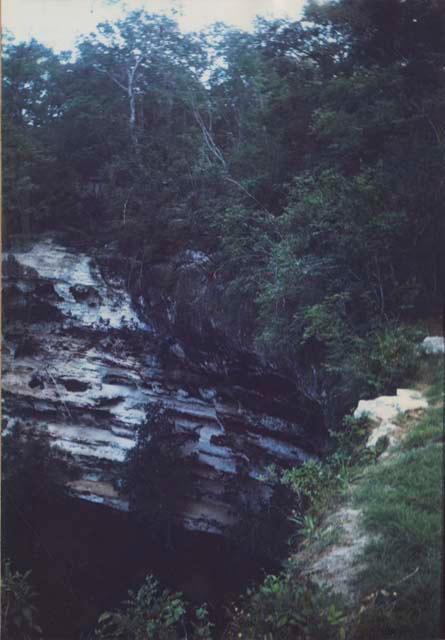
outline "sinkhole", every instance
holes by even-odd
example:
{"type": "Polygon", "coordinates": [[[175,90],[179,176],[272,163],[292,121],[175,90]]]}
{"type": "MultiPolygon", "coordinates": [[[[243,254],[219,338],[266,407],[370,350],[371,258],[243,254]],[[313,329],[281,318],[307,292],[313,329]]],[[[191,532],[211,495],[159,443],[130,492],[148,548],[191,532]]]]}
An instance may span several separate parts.
{"type": "Polygon", "coordinates": [[[115,609],[125,600],[129,589],[138,590],[147,574],[153,574],[163,586],[183,593],[185,598],[191,605],[208,604],[212,619],[220,630],[224,628],[227,608],[249,585],[260,580],[272,567],[240,550],[220,536],[177,528],[172,531],[170,545],[161,540],[154,541],[147,530],[134,520],[130,514],[75,498],[65,498],[54,504],[40,504],[23,518],[16,506],[4,507],[2,543],[4,557],[8,557],[16,568],[22,571],[31,570],[31,582],[38,595],[36,602],[39,614],[38,620],[46,640],[88,640],[94,637],[94,631],[98,618],[103,612],[115,609]]]}

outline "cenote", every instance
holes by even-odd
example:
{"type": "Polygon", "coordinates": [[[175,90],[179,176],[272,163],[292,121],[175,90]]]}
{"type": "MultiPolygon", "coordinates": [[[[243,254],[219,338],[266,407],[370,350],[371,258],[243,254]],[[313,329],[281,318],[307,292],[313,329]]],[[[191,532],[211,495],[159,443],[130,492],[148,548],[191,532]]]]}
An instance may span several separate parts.
{"type": "Polygon", "coordinates": [[[23,571],[31,570],[33,588],[37,593],[36,604],[39,614],[39,622],[46,640],[85,640],[94,637],[94,628],[102,612],[115,609],[125,600],[129,589],[139,589],[147,574],[153,574],[163,587],[182,592],[190,605],[208,604],[211,617],[218,629],[223,629],[226,621],[226,607],[251,584],[259,580],[273,566],[247,554],[220,536],[174,528],[169,546],[163,541],[153,541],[148,531],[129,514],[79,499],[66,498],[53,503],[40,503],[24,514],[16,505],[12,510],[4,509],[2,545],[4,555],[11,559],[16,568],[23,571]]]}
{"type": "MultiPolygon", "coordinates": [[[[322,416],[318,404],[300,392],[294,380],[254,352],[235,347],[225,334],[203,326],[203,334],[188,328],[186,310],[179,326],[171,324],[171,309],[148,306],[156,297],[152,289],[160,280],[147,270],[143,302],[134,303],[121,276],[112,280],[112,252],[109,248],[97,269],[93,250],[80,251],[50,234],[9,254],[4,264],[5,316],[7,321],[3,365],[4,423],[13,439],[3,450],[3,475],[11,495],[4,488],[3,555],[16,571],[31,572],[30,583],[36,594],[36,619],[47,640],[84,640],[92,637],[100,614],[118,609],[131,589],[137,591],[150,574],[164,587],[181,592],[192,607],[207,602],[212,622],[224,630],[227,606],[276,564],[263,559],[280,557],[270,548],[286,544],[287,529],[276,516],[286,510],[280,494],[276,507],[269,499],[275,490],[262,480],[270,464],[285,469],[320,455],[324,439],[322,416]],[[171,535],[153,537],[149,523],[159,523],[158,513],[178,525],[171,535]],[[145,525],[134,518],[138,508],[144,510],[145,525]],[[66,455],[70,461],[70,471],[62,467],[66,455]],[[259,520],[250,526],[253,513],[259,520]]],[[[187,300],[202,299],[207,286],[195,254],[182,254],[181,292],[188,287],[187,300]]]]}

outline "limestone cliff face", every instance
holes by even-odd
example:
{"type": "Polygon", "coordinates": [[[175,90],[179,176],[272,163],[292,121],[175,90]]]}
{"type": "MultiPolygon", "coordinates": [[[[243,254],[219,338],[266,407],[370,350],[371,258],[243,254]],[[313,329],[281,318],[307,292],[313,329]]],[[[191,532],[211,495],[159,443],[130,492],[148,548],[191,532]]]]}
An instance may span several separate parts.
{"type": "MultiPolygon", "coordinates": [[[[220,533],[237,518],[233,489],[240,494],[262,495],[268,488],[258,480],[269,463],[296,464],[319,452],[323,439],[319,407],[299,394],[295,382],[258,359],[254,353],[238,349],[224,335],[215,341],[214,327],[206,328],[205,319],[193,317],[193,300],[181,300],[188,288],[180,283],[167,302],[155,299],[156,286],[142,285],[135,307],[123,283],[109,265],[113,256],[102,255],[100,261],[77,248],[63,246],[55,237],[45,237],[3,256],[4,304],[3,382],[4,416],[9,430],[19,421],[49,438],[51,442],[73,455],[81,476],[71,487],[80,498],[127,510],[128,502],[113,488],[127,451],[134,446],[136,429],[143,419],[148,404],[161,401],[171,412],[177,430],[185,435],[184,455],[196,453],[196,493],[178,509],[178,520],[188,528],[220,533]],[[187,330],[196,322],[196,335],[187,330]]],[[[183,279],[196,272],[205,256],[191,252],[182,263],[183,279]]],[[[149,273],[155,285],[155,268],[149,273]]]]}

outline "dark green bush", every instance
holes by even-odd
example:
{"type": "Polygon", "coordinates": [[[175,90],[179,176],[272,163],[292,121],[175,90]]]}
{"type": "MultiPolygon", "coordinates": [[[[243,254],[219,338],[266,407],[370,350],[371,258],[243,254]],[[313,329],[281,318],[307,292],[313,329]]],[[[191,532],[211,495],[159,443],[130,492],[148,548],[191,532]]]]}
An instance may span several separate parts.
{"type": "Polygon", "coordinates": [[[363,339],[357,341],[356,348],[350,355],[350,369],[362,394],[378,394],[385,391],[394,391],[398,385],[407,383],[412,377],[418,366],[418,360],[417,345],[423,334],[419,329],[391,323],[383,325],[372,331],[363,339]]]}
{"type": "Polygon", "coordinates": [[[242,604],[234,610],[234,618],[227,635],[228,639],[243,638],[250,640],[266,639],[270,640],[344,640],[346,618],[339,599],[333,598],[327,590],[319,587],[304,579],[298,580],[286,572],[278,576],[269,575],[261,586],[248,592],[242,604]]]}
{"type": "Polygon", "coordinates": [[[2,566],[1,595],[1,622],[2,634],[6,640],[33,640],[41,636],[41,630],[39,626],[36,622],[37,610],[34,603],[36,595],[30,583],[30,578],[31,572],[21,573],[13,570],[9,561],[5,560],[2,566]]]}
{"type": "Polygon", "coordinates": [[[161,589],[156,579],[152,576],[148,576],[142,586],[137,592],[129,591],[129,597],[118,611],[104,613],[100,616],[96,632],[96,637],[102,640],[145,640],[149,638],[155,640],[185,640],[189,638],[193,640],[211,640],[213,627],[208,618],[207,606],[203,605],[195,610],[189,621],[187,615],[186,606],[181,593],[173,593],[166,589],[161,589]]]}

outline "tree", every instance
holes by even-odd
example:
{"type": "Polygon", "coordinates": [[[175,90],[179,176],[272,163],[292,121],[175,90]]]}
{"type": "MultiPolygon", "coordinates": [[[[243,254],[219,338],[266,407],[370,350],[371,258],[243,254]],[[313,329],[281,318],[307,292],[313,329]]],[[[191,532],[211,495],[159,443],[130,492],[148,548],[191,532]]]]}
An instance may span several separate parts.
{"type": "Polygon", "coordinates": [[[68,494],[67,483],[77,477],[77,472],[73,467],[71,457],[56,447],[51,447],[47,438],[43,435],[37,435],[24,425],[17,423],[2,439],[2,507],[3,511],[2,526],[2,549],[15,562],[23,556],[32,558],[35,550],[44,543],[39,530],[39,523],[43,513],[55,513],[68,494]]]}
{"type": "Polygon", "coordinates": [[[178,432],[168,412],[161,403],[148,406],[145,420],[138,428],[136,446],[128,452],[122,477],[122,488],[129,497],[130,510],[139,521],[148,527],[149,532],[155,537],[161,536],[171,546],[172,527],[181,501],[188,499],[193,491],[193,477],[194,455],[183,454],[183,448],[188,436],[178,432]]]}
{"type": "Polygon", "coordinates": [[[3,49],[3,99],[2,103],[3,145],[3,178],[4,210],[3,221],[6,239],[13,233],[30,233],[49,218],[52,212],[53,192],[57,170],[52,130],[62,114],[63,108],[62,70],[65,55],[59,56],[33,39],[28,43],[15,43],[12,39],[7,41],[3,49]]]}
{"type": "Polygon", "coordinates": [[[178,71],[186,69],[197,78],[203,69],[204,57],[202,49],[192,36],[182,36],[177,25],[172,19],[138,10],[130,13],[126,18],[113,24],[105,23],[98,25],[98,32],[79,43],[79,48],[84,64],[87,60],[97,72],[105,74],[124,94],[128,107],[128,126],[134,152],[139,153],[139,135],[144,126],[144,99],[147,93],[153,93],[153,89],[159,89],[159,82],[166,73],[178,79],[178,71]]]}
{"type": "MultiPolygon", "coordinates": [[[[229,304],[247,327],[242,333],[301,382],[302,389],[326,407],[335,396],[341,405],[366,390],[360,384],[340,402],[341,370],[352,372],[340,354],[356,352],[358,359],[365,343],[402,320],[433,313],[439,306],[444,269],[443,246],[445,231],[443,165],[445,146],[445,36],[445,11],[438,0],[340,0],[336,2],[308,2],[303,21],[258,20],[253,34],[218,24],[205,34],[182,34],[174,20],[138,10],[119,21],[100,25],[97,32],[80,40],[77,59],[54,55],[36,42],[5,47],[5,119],[10,127],[5,147],[6,169],[4,173],[8,234],[19,229],[65,229],[101,244],[112,241],[126,258],[121,265],[134,296],[143,294],[151,263],[170,259],[188,248],[203,250],[212,257],[212,268],[229,304]]],[[[174,274],[163,287],[174,288],[174,274]]]]}

